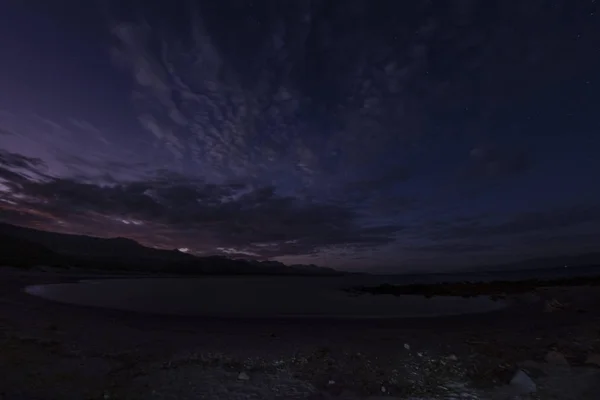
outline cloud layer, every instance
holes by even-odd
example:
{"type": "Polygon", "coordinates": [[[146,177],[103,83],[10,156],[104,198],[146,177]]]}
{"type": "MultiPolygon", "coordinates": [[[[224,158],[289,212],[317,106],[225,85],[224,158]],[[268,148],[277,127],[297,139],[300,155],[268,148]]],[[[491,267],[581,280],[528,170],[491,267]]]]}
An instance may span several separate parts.
{"type": "Polygon", "coordinates": [[[0,9],[16,38],[27,34],[28,40],[14,44],[9,36],[0,38],[14,56],[2,66],[0,102],[0,220],[64,232],[130,237],[152,246],[187,249],[196,253],[312,262],[347,267],[462,264],[588,249],[600,229],[597,207],[600,192],[591,172],[599,169],[596,109],[600,66],[598,27],[589,4],[561,1],[547,3],[450,1],[446,2],[298,1],[282,6],[279,1],[196,1],[138,7],[127,1],[103,1],[102,11],[73,5],[69,18],[58,8],[45,10],[35,32],[23,32],[28,22],[8,6],[0,9]]]}
{"type": "Polygon", "coordinates": [[[1,204],[4,219],[16,223],[38,222],[44,226],[52,225],[56,229],[80,230],[87,224],[103,224],[111,233],[120,230],[123,224],[131,227],[130,233],[147,243],[152,243],[154,230],[169,232],[168,241],[153,243],[167,247],[189,247],[198,252],[216,252],[220,249],[236,249],[241,254],[246,253],[265,258],[285,255],[310,254],[329,246],[343,246],[347,248],[379,245],[391,242],[400,227],[394,225],[369,227],[359,225],[359,216],[351,208],[336,204],[302,202],[294,198],[276,194],[273,187],[254,187],[242,184],[210,184],[173,174],[158,174],[151,180],[109,185],[79,182],[73,179],[51,177],[43,175],[44,165],[40,160],[3,152],[0,156],[0,176],[3,182],[1,204]]]}

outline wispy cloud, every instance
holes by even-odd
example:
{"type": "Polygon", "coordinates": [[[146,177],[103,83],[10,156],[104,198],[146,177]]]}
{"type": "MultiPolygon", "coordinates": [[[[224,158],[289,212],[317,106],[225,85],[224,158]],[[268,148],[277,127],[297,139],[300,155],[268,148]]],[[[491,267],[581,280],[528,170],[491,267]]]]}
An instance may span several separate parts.
{"type": "MultiPolygon", "coordinates": [[[[236,54],[228,45],[223,33],[204,21],[198,9],[188,9],[188,25],[180,26],[177,35],[145,20],[114,22],[112,32],[116,40],[112,53],[116,63],[130,71],[135,84],[132,95],[140,123],[157,145],[168,150],[178,161],[188,160],[209,179],[252,179],[284,185],[282,181],[320,193],[332,181],[351,183],[366,169],[380,168],[381,152],[390,146],[399,146],[418,133],[420,113],[415,113],[406,90],[422,65],[422,59],[394,60],[394,47],[385,42],[356,47],[353,35],[337,35],[332,29],[322,7],[299,3],[297,13],[275,14],[262,21],[268,34],[251,34],[251,39],[237,38],[252,48],[250,58],[241,44],[236,54]],[[327,57],[327,70],[321,70],[309,60],[327,57]],[[313,86],[318,76],[324,79],[322,86],[313,86]],[[312,34],[321,37],[315,43],[312,34]]],[[[351,21],[360,18],[360,13],[342,12],[339,17],[351,21]]],[[[382,176],[371,178],[374,182],[393,178],[386,172],[381,172],[382,176]]]]}
{"type": "Polygon", "coordinates": [[[58,177],[76,177],[81,180],[106,181],[131,179],[137,176],[143,176],[150,168],[151,164],[142,147],[132,148],[123,144],[122,140],[114,139],[115,135],[102,130],[89,122],[81,119],[69,118],[59,121],[30,113],[19,113],[3,111],[0,126],[6,134],[0,138],[0,147],[7,152],[37,160],[47,168],[47,174],[58,177]]]}
{"type": "MultiPolygon", "coordinates": [[[[177,2],[168,6],[131,8],[110,1],[105,43],[99,43],[97,25],[58,51],[74,52],[89,43],[91,50],[72,65],[69,57],[56,59],[56,70],[73,71],[85,65],[80,74],[46,74],[43,61],[36,70],[29,59],[20,61],[41,75],[26,83],[51,100],[13,103],[10,96],[28,98],[27,90],[7,94],[1,101],[12,109],[0,110],[0,219],[71,232],[128,236],[152,245],[254,257],[336,257],[342,260],[376,260],[394,263],[394,257],[464,257],[523,248],[516,238],[537,247],[533,235],[567,243],[566,235],[592,235],[599,221],[592,206],[578,205],[564,193],[546,201],[541,191],[569,185],[588,196],[582,203],[593,204],[598,195],[581,173],[596,166],[593,149],[595,138],[580,143],[555,140],[562,132],[549,126],[560,119],[546,102],[562,105],[562,86],[598,69],[589,52],[597,29],[583,5],[573,6],[569,15],[579,15],[576,29],[557,24],[566,2],[498,6],[492,16],[487,4],[464,0],[441,5],[430,2],[375,2],[351,0],[330,2],[296,1],[282,7],[276,2],[223,1],[177,2]],[[565,154],[562,164],[551,163],[550,153],[560,154],[566,142],[589,155],[574,169],[565,154]],[[91,92],[49,94],[49,89],[76,86],[97,89],[100,100],[91,92]],[[538,212],[526,212],[528,200],[535,196],[538,212]],[[529,132],[548,132],[544,138],[531,138],[529,132]],[[541,98],[548,90],[560,100],[541,98]],[[71,106],[83,99],[81,108],[71,106]]],[[[54,52],[41,33],[39,60],[54,52]]],[[[572,104],[588,104],[592,86],[586,83],[587,92],[572,104]]],[[[567,130],[578,135],[572,123],[567,130]]]]}
{"type": "Polygon", "coordinates": [[[170,233],[168,247],[183,246],[199,251],[214,251],[232,254],[232,249],[241,254],[264,257],[313,253],[324,247],[339,246],[374,246],[392,241],[394,233],[401,227],[390,225],[386,226],[364,227],[359,224],[359,217],[353,210],[342,206],[324,203],[304,203],[294,198],[277,195],[272,187],[254,188],[237,184],[211,184],[171,174],[168,180],[159,174],[151,179],[107,186],[64,178],[46,177],[42,180],[27,177],[24,172],[38,173],[44,166],[41,161],[11,154],[3,154],[0,158],[0,173],[7,183],[7,189],[1,196],[10,203],[0,205],[5,214],[4,219],[22,224],[30,218],[56,225],[56,221],[68,221],[67,225],[55,228],[78,230],[83,225],[110,227],[107,232],[117,232],[121,229],[128,229],[149,242],[156,230],[170,233]],[[12,172],[20,168],[24,173],[12,172]],[[260,243],[270,243],[266,247],[260,243]]]}

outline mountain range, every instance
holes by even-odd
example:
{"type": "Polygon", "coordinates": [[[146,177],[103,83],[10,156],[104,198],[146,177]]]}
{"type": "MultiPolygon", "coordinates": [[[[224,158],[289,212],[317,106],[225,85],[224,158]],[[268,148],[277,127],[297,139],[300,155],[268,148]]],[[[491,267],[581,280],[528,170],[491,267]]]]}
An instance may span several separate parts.
{"type": "Polygon", "coordinates": [[[311,265],[288,265],[275,261],[265,261],[234,259],[218,256],[199,257],[176,250],[163,250],[144,246],[134,240],[120,237],[114,238],[103,238],[81,235],[59,233],[0,223],[0,265],[13,265],[27,267],[42,265],[60,267],[72,267],[86,269],[120,271],[155,272],[182,274],[254,274],[293,275],[339,275],[341,272],[328,268],[311,265]]]}

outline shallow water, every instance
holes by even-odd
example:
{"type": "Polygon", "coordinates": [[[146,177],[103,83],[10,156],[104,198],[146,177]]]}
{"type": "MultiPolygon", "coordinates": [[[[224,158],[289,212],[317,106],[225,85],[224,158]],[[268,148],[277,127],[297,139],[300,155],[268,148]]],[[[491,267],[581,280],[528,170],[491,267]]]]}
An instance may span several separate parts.
{"type": "Polygon", "coordinates": [[[315,317],[342,318],[353,317],[366,318],[431,317],[490,312],[507,306],[504,302],[493,301],[486,297],[468,299],[441,297],[429,299],[419,296],[362,295],[354,296],[340,290],[352,284],[345,278],[283,277],[209,277],[205,278],[151,278],[88,280],[74,283],[29,286],[24,289],[27,293],[58,302],[138,312],[190,316],[287,317],[315,317]]]}

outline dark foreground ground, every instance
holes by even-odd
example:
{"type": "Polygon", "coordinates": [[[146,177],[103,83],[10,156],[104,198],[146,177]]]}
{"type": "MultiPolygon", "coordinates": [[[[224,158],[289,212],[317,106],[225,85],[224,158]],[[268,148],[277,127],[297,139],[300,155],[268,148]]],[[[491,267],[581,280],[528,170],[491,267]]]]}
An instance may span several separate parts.
{"type": "Polygon", "coordinates": [[[375,398],[424,399],[600,399],[600,287],[545,288],[535,295],[521,295],[513,300],[515,305],[504,311],[486,315],[428,319],[332,321],[318,320],[225,320],[145,315],[57,304],[23,294],[22,287],[31,284],[62,282],[66,279],[47,273],[25,274],[3,269],[0,278],[0,398],[24,400],[35,399],[348,399],[375,398]],[[536,384],[535,394],[515,396],[526,391],[527,384],[508,384],[520,369],[536,384]]]}

